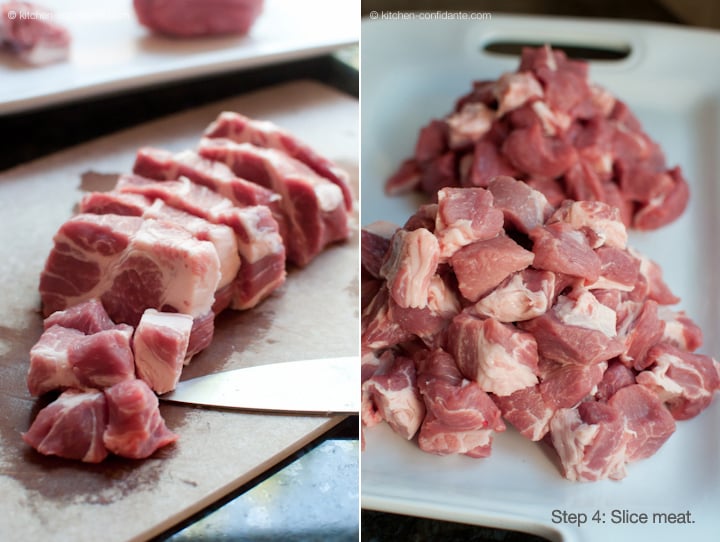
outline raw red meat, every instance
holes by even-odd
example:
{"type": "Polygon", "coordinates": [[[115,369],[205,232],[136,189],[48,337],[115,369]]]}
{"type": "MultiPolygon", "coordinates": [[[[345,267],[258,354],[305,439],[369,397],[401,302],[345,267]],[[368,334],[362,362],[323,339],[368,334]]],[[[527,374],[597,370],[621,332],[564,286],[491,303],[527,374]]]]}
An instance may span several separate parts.
{"type": "Polygon", "coordinates": [[[67,60],[70,54],[71,36],[67,29],[53,20],[55,15],[45,7],[28,2],[8,2],[0,5],[0,46],[16,55],[26,63],[38,66],[50,64],[67,60]]]}
{"type": "Polygon", "coordinates": [[[257,18],[262,12],[264,0],[175,0],[171,2],[164,0],[133,0],[134,9],[140,23],[158,33],[170,36],[187,38],[192,37],[229,34],[247,34],[257,18]]]}
{"type": "Polygon", "coordinates": [[[222,112],[215,121],[208,126],[204,133],[206,138],[224,138],[240,143],[250,143],[259,147],[276,149],[284,152],[289,156],[303,163],[322,177],[328,180],[339,187],[343,194],[346,209],[351,210],[353,206],[353,200],[352,193],[348,184],[349,180],[347,173],[325,157],[321,155],[292,134],[273,123],[249,118],[236,112],[222,112]]]}
{"type": "Polygon", "coordinates": [[[161,416],[158,407],[159,403],[156,396],[144,381],[137,379],[133,379],[117,384],[104,391],[107,400],[108,416],[108,424],[103,435],[103,441],[107,450],[121,456],[136,459],[146,458],[153,454],[156,450],[177,440],[178,436],[169,430],[161,416]]]}
{"type": "Polygon", "coordinates": [[[116,325],[110,318],[101,303],[96,299],[91,299],[73,306],[65,310],[56,312],[47,317],[43,322],[44,329],[46,330],[55,325],[67,328],[78,330],[87,335],[100,331],[110,329],[116,325]]]}
{"type": "Polygon", "coordinates": [[[259,184],[277,193],[282,197],[281,206],[288,228],[285,240],[288,260],[300,266],[306,265],[329,244],[348,239],[348,217],[342,190],[335,184],[320,176],[301,162],[276,149],[257,147],[249,143],[236,143],[230,140],[203,138],[199,150],[200,156],[226,163],[236,175],[259,184]]]}
{"type": "Polygon", "coordinates": [[[24,441],[42,454],[80,460],[84,462],[95,463],[103,461],[108,453],[103,441],[103,435],[108,421],[106,398],[103,391],[70,389],[64,392],[53,402],[38,413],[29,430],[22,435],[24,441]]]}
{"type": "MultiPolygon", "coordinates": [[[[370,426],[386,420],[407,439],[416,433],[420,449],[440,455],[456,453],[485,458],[490,454],[493,431],[505,429],[488,413],[495,409],[526,438],[550,442],[558,454],[564,476],[575,481],[624,478],[627,464],[654,454],[675,430],[675,421],[695,416],[709,405],[720,386],[720,364],[710,357],[692,352],[702,344],[701,330],[683,313],[668,308],[678,301],[664,282],[658,265],[627,247],[627,232],[617,210],[602,202],[560,202],[556,208],[526,183],[505,177],[490,180],[487,188],[443,188],[438,195],[438,203],[422,205],[401,228],[384,225],[380,233],[367,232],[362,238],[363,273],[373,296],[364,297],[361,346],[368,363],[364,392],[363,424],[370,426]],[[495,210],[502,214],[499,231],[484,228],[495,210]],[[417,392],[423,399],[424,411],[418,406],[417,392]]],[[[584,115],[595,107],[609,107],[595,92],[592,104],[576,98],[561,105],[584,115]]],[[[424,133],[428,161],[442,136],[439,125],[424,133]]],[[[562,88],[573,77],[554,82],[562,88]]]]}
{"type": "Polygon", "coordinates": [[[151,389],[157,393],[161,394],[175,389],[186,360],[193,321],[190,316],[178,313],[164,313],[148,308],[144,313],[134,333],[132,344],[137,377],[146,382],[151,389]]]}
{"type": "Polygon", "coordinates": [[[542,191],[551,205],[559,206],[564,199],[605,202],[621,210],[619,216],[626,226],[644,230],[657,229],[677,219],[685,210],[689,197],[688,185],[679,167],[669,168],[659,146],[644,132],[640,123],[623,102],[589,81],[588,64],[567,58],[564,52],[546,47],[524,48],[518,70],[501,75],[496,81],[476,81],[471,92],[456,101],[454,109],[442,118],[430,120],[419,132],[413,157],[403,161],[398,170],[386,181],[386,191],[391,195],[415,189],[434,197],[439,188],[458,186],[487,187],[493,177],[505,175],[523,179],[533,188],[542,191]]]}

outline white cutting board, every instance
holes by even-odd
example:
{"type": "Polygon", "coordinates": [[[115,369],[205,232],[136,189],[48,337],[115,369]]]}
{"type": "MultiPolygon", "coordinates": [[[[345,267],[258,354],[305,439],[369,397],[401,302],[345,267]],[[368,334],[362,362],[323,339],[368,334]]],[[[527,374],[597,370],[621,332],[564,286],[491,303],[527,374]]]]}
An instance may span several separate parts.
{"type": "MultiPolygon", "coordinates": [[[[680,164],[692,188],[689,208],[681,219],[660,231],[631,235],[630,244],[660,263],[670,286],[682,299],[680,306],[705,330],[704,352],[720,358],[720,245],[719,197],[720,175],[720,76],[720,33],[649,24],[540,17],[499,16],[493,13],[489,20],[381,20],[362,23],[362,224],[381,219],[402,223],[417,207],[417,197],[384,197],[383,182],[412,151],[420,128],[432,118],[450,113],[456,99],[470,90],[472,80],[495,79],[503,72],[517,70],[518,58],[487,53],[483,46],[499,39],[629,48],[631,55],[620,61],[591,62],[590,77],[624,100],[637,114],[649,135],[661,143],[670,164],[680,164]]],[[[368,508],[529,531],[562,541],[711,540],[720,532],[720,397],[699,418],[679,423],[677,432],[654,457],[628,466],[628,477],[620,482],[575,483],[564,480],[552,455],[540,446],[524,439],[511,429],[497,436],[491,458],[438,457],[420,452],[415,443],[404,442],[383,425],[365,431],[366,449],[362,456],[362,505],[368,508]],[[694,523],[686,525],[632,524],[623,521],[622,509],[635,513],[690,512],[694,523]],[[553,510],[586,514],[587,523],[554,522],[553,510]],[[612,510],[620,510],[620,523],[612,523],[612,510]],[[590,518],[598,511],[597,523],[590,518]]]]}
{"type": "Polygon", "coordinates": [[[0,51],[0,114],[11,113],[76,99],[133,88],[293,60],[326,53],[345,45],[356,43],[359,37],[359,0],[307,0],[300,2],[285,0],[264,0],[264,9],[247,35],[191,38],[182,39],[156,35],[138,23],[131,0],[39,0],[38,16],[49,16],[48,9],[53,14],[50,19],[66,27],[73,39],[68,61],[40,67],[27,66],[4,51],[0,51]]]}
{"type": "MultiPolygon", "coordinates": [[[[142,540],[157,534],[248,481],[337,424],[342,418],[239,413],[162,404],[160,409],[171,429],[180,435],[179,442],[140,462],[114,458],[95,466],[38,455],[23,443],[19,433],[27,429],[37,407],[25,387],[29,348],[41,333],[37,281],[58,226],[71,215],[75,203],[81,198],[80,175],[90,170],[100,173],[129,172],[135,151],[141,145],[152,145],[177,151],[195,146],[204,127],[222,110],[238,110],[252,117],[274,120],[349,171],[357,195],[358,101],[316,82],[301,81],[259,91],[176,115],[100,139],[0,173],[0,510],[0,540],[111,541],[142,540]]],[[[225,369],[297,359],[357,354],[358,337],[358,237],[356,214],[352,221],[349,242],[332,246],[304,269],[290,271],[286,285],[255,309],[219,316],[214,343],[184,370],[183,379],[225,369]]]]}

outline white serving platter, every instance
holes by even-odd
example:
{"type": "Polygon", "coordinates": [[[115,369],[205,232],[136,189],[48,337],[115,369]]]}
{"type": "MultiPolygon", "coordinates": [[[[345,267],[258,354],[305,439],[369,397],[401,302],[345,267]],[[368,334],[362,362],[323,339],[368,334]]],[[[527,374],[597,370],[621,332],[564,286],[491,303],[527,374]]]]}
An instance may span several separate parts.
{"type": "Polygon", "coordinates": [[[40,67],[29,67],[4,51],[0,51],[0,115],[139,87],[299,59],[330,52],[340,47],[358,42],[360,29],[358,0],[307,0],[300,2],[285,0],[265,0],[264,10],[246,36],[179,39],[154,35],[137,21],[131,0],[38,0],[40,14],[53,13],[51,19],[65,26],[71,33],[73,40],[70,59],[66,62],[40,67]]]}
{"type": "MultiPolygon", "coordinates": [[[[383,182],[413,150],[418,130],[433,117],[442,117],[452,109],[455,99],[469,91],[473,80],[490,79],[517,68],[517,57],[489,53],[483,48],[491,42],[511,40],[625,48],[631,52],[624,60],[591,62],[591,79],[612,91],[633,109],[650,135],[662,145],[670,164],[680,164],[691,186],[691,201],[683,218],[657,232],[631,235],[630,244],[662,265],[666,281],[682,301],[679,306],[704,328],[705,342],[702,351],[717,357],[720,352],[719,313],[720,220],[718,216],[720,176],[720,78],[715,67],[720,65],[720,33],[671,26],[630,22],[493,15],[490,20],[385,20],[363,21],[361,79],[362,112],[361,207],[363,225],[382,219],[401,223],[417,208],[418,196],[388,197],[383,194],[383,182]]],[[[679,423],[677,431],[655,456],[629,466],[627,478],[619,482],[574,483],[563,479],[552,453],[511,430],[497,436],[491,458],[439,457],[420,452],[415,443],[401,440],[384,424],[365,431],[366,448],[362,456],[362,504],[364,508],[537,533],[554,541],[579,542],[641,540],[715,540],[720,530],[720,398],[696,419],[679,423]],[[688,513],[692,524],[653,524],[653,513],[688,513]],[[561,512],[586,514],[585,524],[560,519],[561,512]],[[648,523],[631,523],[643,513],[648,514],[648,523]]]]}

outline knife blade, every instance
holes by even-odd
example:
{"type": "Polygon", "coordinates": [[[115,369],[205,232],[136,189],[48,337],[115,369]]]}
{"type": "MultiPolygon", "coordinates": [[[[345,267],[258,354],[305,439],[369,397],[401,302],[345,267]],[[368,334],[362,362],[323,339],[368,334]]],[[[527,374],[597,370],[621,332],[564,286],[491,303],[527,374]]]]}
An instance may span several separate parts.
{"type": "Polygon", "coordinates": [[[216,373],[179,382],[174,390],[158,397],[164,401],[233,409],[324,414],[357,414],[359,410],[360,382],[360,365],[358,356],[326,358],[267,364],[216,373]]]}

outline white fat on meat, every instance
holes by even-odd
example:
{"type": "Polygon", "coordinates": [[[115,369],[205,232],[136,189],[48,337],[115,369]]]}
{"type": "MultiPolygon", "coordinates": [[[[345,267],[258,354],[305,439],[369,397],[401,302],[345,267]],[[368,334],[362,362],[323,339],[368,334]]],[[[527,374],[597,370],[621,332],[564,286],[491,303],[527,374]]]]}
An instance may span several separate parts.
{"type": "Polygon", "coordinates": [[[479,300],[474,306],[474,311],[481,315],[494,318],[500,322],[509,323],[531,319],[547,312],[550,308],[554,294],[556,274],[550,272],[527,269],[513,275],[489,294],[479,300]]]}
{"type": "Polygon", "coordinates": [[[559,296],[553,310],[560,321],[567,325],[576,326],[599,331],[611,338],[617,336],[616,325],[616,315],[615,311],[599,302],[591,292],[584,290],[572,297],[563,295],[559,296]]]}
{"type": "Polygon", "coordinates": [[[439,246],[437,238],[425,228],[420,228],[412,231],[398,230],[391,240],[391,247],[380,270],[380,275],[387,280],[388,288],[393,299],[401,308],[423,308],[427,306],[428,300],[428,289],[432,278],[436,271],[439,259],[439,246]]]}
{"type": "Polygon", "coordinates": [[[474,143],[487,133],[490,129],[495,116],[495,112],[484,104],[480,102],[472,102],[464,105],[460,111],[447,117],[446,121],[449,129],[449,146],[452,148],[459,148],[474,143]]]}
{"type": "Polygon", "coordinates": [[[175,389],[185,363],[190,360],[186,358],[193,321],[192,317],[185,314],[160,312],[154,309],[148,309],[144,313],[135,331],[132,344],[135,357],[135,366],[138,377],[146,382],[152,390],[159,394],[165,393],[175,389]]]}
{"type": "Polygon", "coordinates": [[[544,93],[541,85],[531,72],[508,72],[501,75],[493,86],[493,93],[498,102],[498,109],[496,114],[498,117],[522,106],[529,100],[533,98],[542,98],[544,93]]]}
{"type": "Polygon", "coordinates": [[[539,119],[543,128],[543,132],[548,136],[554,136],[567,130],[571,125],[573,120],[571,116],[559,110],[554,111],[543,101],[537,100],[532,103],[531,107],[539,119]]]}
{"type": "Polygon", "coordinates": [[[507,396],[518,390],[537,384],[538,361],[537,344],[530,333],[522,332],[511,326],[490,318],[482,320],[465,314],[460,314],[453,320],[448,331],[449,350],[454,357],[461,372],[465,377],[478,383],[483,391],[501,396],[507,396]]]}
{"type": "Polygon", "coordinates": [[[576,229],[585,233],[591,247],[595,249],[604,246],[608,246],[620,249],[626,249],[628,238],[626,227],[621,219],[618,209],[600,201],[580,201],[578,202],[564,202],[551,217],[549,223],[560,221],[568,223],[576,229]]]}
{"type": "Polygon", "coordinates": [[[457,250],[476,241],[491,239],[499,234],[503,227],[503,214],[500,210],[493,207],[493,195],[488,191],[482,188],[442,188],[437,195],[438,201],[435,219],[435,231],[440,247],[440,260],[444,261],[451,257],[457,250]]]}

